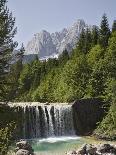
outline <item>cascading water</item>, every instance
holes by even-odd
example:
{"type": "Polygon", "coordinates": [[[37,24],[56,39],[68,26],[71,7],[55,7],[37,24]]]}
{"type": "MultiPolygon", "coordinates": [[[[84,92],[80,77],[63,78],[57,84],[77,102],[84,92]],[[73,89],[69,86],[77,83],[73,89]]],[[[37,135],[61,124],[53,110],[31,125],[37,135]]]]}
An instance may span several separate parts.
{"type": "Polygon", "coordinates": [[[22,117],[22,124],[23,130],[22,128],[23,134],[23,138],[29,139],[32,138],[44,138],[48,137],[65,136],[70,136],[75,135],[75,131],[74,130],[72,112],[72,106],[70,105],[40,105],[42,106],[34,105],[29,106],[30,105],[26,106],[21,107],[21,108],[23,112],[22,117]]]}

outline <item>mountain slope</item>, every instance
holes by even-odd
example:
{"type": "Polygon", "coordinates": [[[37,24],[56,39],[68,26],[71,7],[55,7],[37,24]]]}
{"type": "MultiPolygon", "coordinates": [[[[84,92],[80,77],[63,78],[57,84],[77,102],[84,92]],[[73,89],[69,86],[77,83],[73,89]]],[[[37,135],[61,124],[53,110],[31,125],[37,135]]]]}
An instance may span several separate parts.
{"type": "Polygon", "coordinates": [[[35,34],[31,41],[29,41],[26,47],[25,55],[36,54],[38,55],[40,59],[46,59],[50,57],[58,57],[59,54],[63,52],[63,50],[67,49],[67,51],[70,51],[74,47],[77,42],[81,31],[85,26],[85,22],[82,20],[77,20],[72,26],[68,28],[64,28],[62,31],[53,33],[51,34],[45,30],[44,30],[39,33],[35,34]]]}

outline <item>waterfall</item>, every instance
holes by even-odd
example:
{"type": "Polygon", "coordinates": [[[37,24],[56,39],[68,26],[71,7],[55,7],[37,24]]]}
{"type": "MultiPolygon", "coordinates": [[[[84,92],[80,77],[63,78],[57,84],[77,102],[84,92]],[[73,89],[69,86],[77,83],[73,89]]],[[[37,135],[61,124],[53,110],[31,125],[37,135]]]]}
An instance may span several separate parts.
{"type": "Polygon", "coordinates": [[[70,136],[75,135],[74,127],[73,125],[72,106],[70,105],[32,105],[26,105],[21,107],[22,111],[22,125],[21,125],[23,128],[21,132],[23,132],[23,137],[21,138],[43,138],[61,136],[70,136]]]}

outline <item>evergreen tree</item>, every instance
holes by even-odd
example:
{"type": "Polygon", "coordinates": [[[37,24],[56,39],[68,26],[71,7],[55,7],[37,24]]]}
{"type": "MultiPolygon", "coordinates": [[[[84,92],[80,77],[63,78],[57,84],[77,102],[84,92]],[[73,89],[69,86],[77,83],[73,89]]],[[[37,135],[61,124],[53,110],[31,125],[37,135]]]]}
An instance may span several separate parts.
{"type": "Polygon", "coordinates": [[[106,14],[105,13],[102,17],[102,19],[100,27],[100,35],[99,42],[102,48],[103,47],[105,50],[107,48],[108,44],[108,40],[110,36],[110,31],[108,21],[106,14]]]}
{"type": "Polygon", "coordinates": [[[85,34],[85,54],[87,54],[91,48],[92,40],[91,32],[89,28],[87,27],[85,34]]]}
{"type": "Polygon", "coordinates": [[[62,65],[66,63],[69,59],[69,55],[67,50],[65,49],[59,57],[58,59],[61,66],[62,63],[62,65]]]}
{"type": "Polygon", "coordinates": [[[94,45],[98,44],[99,36],[99,28],[97,26],[93,26],[92,31],[92,46],[96,46],[94,45]]]}
{"type": "Polygon", "coordinates": [[[7,83],[6,76],[10,70],[9,68],[10,66],[12,55],[12,53],[17,44],[17,43],[12,40],[14,36],[16,33],[16,28],[14,28],[15,20],[16,19],[12,16],[12,12],[11,14],[6,6],[7,1],[5,0],[1,0],[0,3],[0,100],[2,101],[6,100],[7,93],[6,91],[6,87],[5,87],[7,83]]]}
{"type": "Polygon", "coordinates": [[[116,20],[114,20],[112,27],[112,32],[116,31],[116,20]]]}
{"type": "Polygon", "coordinates": [[[92,37],[90,29],[87,27],[85,31],[85,29],[82,29],[82,32],[81,32],[77,46],[79,51],[85,54],[87,54],[91,48],[92,42],[92,37]]]}
{"type": "Polygon", "coordinates": [[[79,39],[77,46],[80,52],[85,53],[86,53],[85,46],[85,31],[86,30],[82,29],[79,39]]]}
{"type": "Polygon", "coordinates": [[[23,57],[25,49],[24,48],[23,43],[21,47],[19,50],[18,50],[14,57],[15,61],[14,59],[14,64],[12,64],[9,75],[8,74],[9,80],[8,79],[9,83],[11,83],[9,90],[8,97],[6,98],[10,101],[14,99],[18,94],[19,96],[18,88],[19,90],[18,85],[19,87],[19,82],[18,82],[21,72],[23,68],[23,57]]]}

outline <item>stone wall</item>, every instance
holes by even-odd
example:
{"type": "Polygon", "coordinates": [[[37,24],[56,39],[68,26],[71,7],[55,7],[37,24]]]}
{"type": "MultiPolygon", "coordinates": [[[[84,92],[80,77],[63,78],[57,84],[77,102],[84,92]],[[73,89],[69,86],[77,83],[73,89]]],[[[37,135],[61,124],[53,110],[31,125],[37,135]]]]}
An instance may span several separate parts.
{"type": "Polygon", "coordinates": [[[96,127],[97,123],[101,121],[102,120],[104,115],[105,115],[105,108],[103,107],[104,103],[101,99],[96,98],[94,99],[85,99],[77,100],[73,103],[72,108],[73,106],[73,113],[74,125],[76,132],[77,135],[87,135],[91,134],[96,127]]]}

